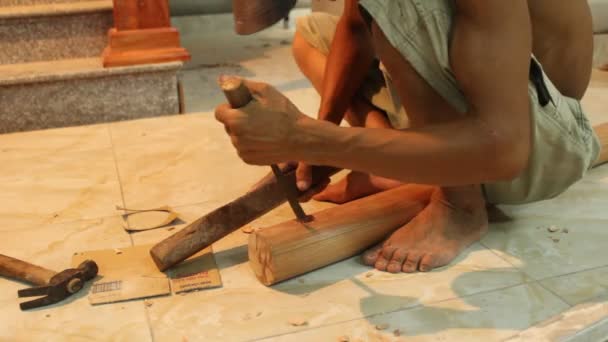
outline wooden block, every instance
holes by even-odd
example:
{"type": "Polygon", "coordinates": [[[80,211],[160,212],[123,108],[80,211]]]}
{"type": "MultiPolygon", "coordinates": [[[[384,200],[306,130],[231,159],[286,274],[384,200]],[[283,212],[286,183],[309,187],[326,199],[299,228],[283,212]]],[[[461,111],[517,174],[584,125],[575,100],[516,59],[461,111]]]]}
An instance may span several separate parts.
{"type": "Polygon", "coordinates": [[[600,155],[594,166],[602,165],[601,164],[608,162],[608,123],[604,123],[593,128],[600,141],[601,149],[600,155]]]}
{"type": "Polygon", "coordinates": [[[248,247],[250,265],[259,280],[266,285],[271,285],[350,257],[379,242],[396,229],[410,221],[428,204],[432,188],[427,186],[406,185],[316,213],[312,222],[304,223],[294,220],[258,230],[250,235],[248,247]]]}
{"type": "Polygon", "coordinates": [[[191,58],[190,53],[180,45],[179,33],[175,28],[169,27],[157,28],[119,31],[114,28],[109,30],[109,43],[103,53],[103,63],[104,67],[124,66],[140,64],[169,62],[172,61],[186,61],[191,58]]]}

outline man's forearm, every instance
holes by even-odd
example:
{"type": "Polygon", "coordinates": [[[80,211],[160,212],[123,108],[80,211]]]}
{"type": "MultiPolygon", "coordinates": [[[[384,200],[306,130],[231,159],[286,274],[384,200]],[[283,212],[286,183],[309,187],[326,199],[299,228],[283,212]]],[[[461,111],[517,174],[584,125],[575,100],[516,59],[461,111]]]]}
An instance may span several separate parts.
{"type": "Polygon", "coordinates": [[[513,178],[524,168],[514,164],[513,160],[518,160],[517,154],[527,150],[525,138],[518,147],[510,143],[495,141],[495,135],[473,119],[463,119],[447,124],[434,126],[423,129],[401,131],[357,128],[342,128],[323,122],[308,119],[300,125],[299,133],[294,136],[293,158],[312,164],[333,166],[360,171],[409,183],[432,184],[447,186],[474,184],[513,178]]]}
{"type": "Polygon", "coordinates": [[[340,18],[327,60],[321,95],[321,104],[319,112],[319,119],[339,124],[342,120],[351,101],[360,87],[373,61],[373,47],[371,43],[371,36],[363,19],[358,9],[357,1],[346,0],[344,15],[340,18]]]}

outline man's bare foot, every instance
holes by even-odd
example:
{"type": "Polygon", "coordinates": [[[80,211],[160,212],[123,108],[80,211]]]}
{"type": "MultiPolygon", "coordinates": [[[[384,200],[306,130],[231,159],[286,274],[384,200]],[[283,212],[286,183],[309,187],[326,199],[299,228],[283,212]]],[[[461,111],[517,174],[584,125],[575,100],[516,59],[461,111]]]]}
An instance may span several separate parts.
{"type": "Polygon", "coordinates": [[[455,188],[436,188],[431,197],[429,204],[420,214],[407,224],[393,233],[384,243],[365,252],[363,256],[364,263],[374,267],[379,270],[395,273],[402,272],[410,273],[419,270],[425,272],[448,264],[462,252],[466,247],[479,240],[487,232],[488,220],[484,201],[480,186],[470,186],[455,188]]]}
{"type": "Polygon", "coordinates": [[[368,174],[355,171],[351,171],[346,177],[335,184],[330,185],[321,192],[312,198],[316,200],[341,204],[393,188],[403,184],[396,181],[374,176],[368,174]]]}

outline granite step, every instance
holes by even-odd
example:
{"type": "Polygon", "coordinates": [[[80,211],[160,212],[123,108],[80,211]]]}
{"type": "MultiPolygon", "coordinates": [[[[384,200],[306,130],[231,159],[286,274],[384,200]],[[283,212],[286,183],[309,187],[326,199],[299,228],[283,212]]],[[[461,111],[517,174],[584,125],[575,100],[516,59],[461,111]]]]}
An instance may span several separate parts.
{"type": "Polygon", "coordinates": [[[107,42],[107,32],[112,26],[113,21],[112,14],[113,5],[111,0],[95,0],[74,2],[24,5],[20,6],[0,7],[0,64],[11,64],[64,59],[100,56],[107,42]]]}
{"type": "Polygon", "coordinates": [[[177,73],[182,66],[182,62],[178,62],[111,68],[103,68],[101,58],[87,58],[5,65],[0,65],[0,133],[100,123],[180,113],[177,83],[177,73]]]}

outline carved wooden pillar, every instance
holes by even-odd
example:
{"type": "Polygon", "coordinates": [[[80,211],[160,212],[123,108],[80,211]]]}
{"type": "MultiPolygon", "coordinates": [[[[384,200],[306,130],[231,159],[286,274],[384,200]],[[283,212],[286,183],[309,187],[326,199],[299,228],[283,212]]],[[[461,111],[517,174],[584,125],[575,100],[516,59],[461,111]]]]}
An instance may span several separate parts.
{"type": "Polygon", "coordinates": [[[109,40],[108,45],[103,53],[103,63],[105,67],[189,60],[190,56],[187,50],[181,47],[179,33],[175,28],[171,27],[168,0],[113,0],[114,8],[114,27],[108,31],[109,40]]]}

